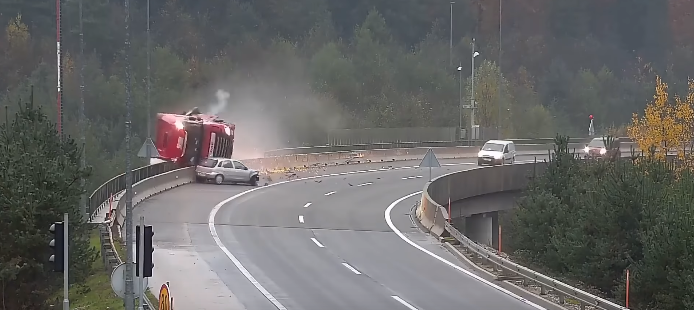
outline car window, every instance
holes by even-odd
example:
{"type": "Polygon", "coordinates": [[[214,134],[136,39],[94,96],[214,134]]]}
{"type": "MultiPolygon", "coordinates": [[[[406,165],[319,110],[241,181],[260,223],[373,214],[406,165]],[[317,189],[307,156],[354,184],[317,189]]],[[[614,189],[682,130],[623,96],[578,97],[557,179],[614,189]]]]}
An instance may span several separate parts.
{"type": "Polygon", "coordinates": [[[224,161],[221,166],[221,167],[226,168],[231,168],[233,169],[234,167],[231,161],[224,161]]]}
{"type": "Polygon", "coordinates": [[[242,169],[246,168],[246,166],[240,162],[236,161],[234,163],[236,169],[242,169]]]}
{"type": "Polygon", "coordinates": [[[588,147],[593,147],[600,148],[605,147],[605,146],[604,142],[602,138],[594,138],[588,145],[588,147]]]}
{"type": "Polygon", "coordinates": [[[502,144],[494,143],[490,143],[488,142],[487,144],[486,142],[482,148],[483,151],[495,151],[502,152],[504,148],[504,145],[502,144]]]}
{"type": "Polygon", "coordinates": [[[199,165],[203,167],[212,168],[216,166],[218,162],[217,160],[211,159],[205,159],[201,161],[199,165]]]}

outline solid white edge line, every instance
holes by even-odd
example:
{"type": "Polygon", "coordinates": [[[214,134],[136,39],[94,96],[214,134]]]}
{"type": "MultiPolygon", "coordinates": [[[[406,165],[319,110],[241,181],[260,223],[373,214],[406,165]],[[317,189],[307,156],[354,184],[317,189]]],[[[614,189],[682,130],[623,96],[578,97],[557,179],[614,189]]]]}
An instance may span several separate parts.
{"type": "Polygon", "coordinates": [[[411,310],[419,310],[413,306],[398,296],[394,295],[390,296],[397,301],[402,304],[406,307],[411,310]]]}
{"type": "Polygon", "coordinates": [[[396,235],[415,248],[427,254],[445,264],[493,288],[537,309],[543,310],[547,310],[547,309],[528,300],[495,284],[480,277],[467,270],[460,267],[422,247],[405,236],[393,223],[390,214],[392,209],[398,204],[404,200],[422,193],[423,192],[419,191],[400,198],[390,204],[384,213],[386,223],[396,235]]]}
{"type": "MultiPolygon", "coordinates": [[[[259,283],[241,263],[229,250],[222,242],[216,230],[215,223],[215,218],[222,206],[242,196],[258,190],[283,184],[293,182],[309,180],[320,178],[328,177],[331,175],[319,175],[283,181],[266,185],[267,186],[253,188],[235,195],[224,200],[219,203],[210,211],[208,219],[208,226],[210,233],[216,244],[232,262],[235,266],[254,286],[261,293],[279,310],[288,310],[276,298],[259,283]]],[[[389,169],[379,170],[375,171],[360,171],[355,173],[386,171],[389,169]]],[[[304,206],[307,207],[310,203],[304,206]]]]}
{"type": "Polygon", "coordinates": [[[279,310],[287,310],[287,308],[276,299],[266,288],[261,285],[241,263],[229,250],[222,242],[216,230],[214,220],[217,213],[222,206],[228,202],[244,194],[260,188],[257,188],[238,194],[223,201],[216,205],[209,214],[208,224],[211,235],[217,245],[226,255],[236,267],[255,287],[261,293],[279,310]]]}
{"type": "Polygon", "coordinates": [[[341,264],[351,271],[357,275],[361,275],[361,271],[360,273],[358,270],[347,263],[345,262],[344,262],[341,264]]]}
{"type": "Polygon", "coordinates": [[[302,207],[305,208],[309,207],[309,206],[313,203],[309,202],[307,203],[302,207]]]}
{"type": "Polygon", "coordinates": [[[300,223],[304,223],[304,217],[303,215],[299,215],[298,218],[298,219],[300,223]]]}
{"type": "Polygon", "coordinates": [[[310,238],[318,247],[322,248],[326,247],[315,238],[313,237],[311,238],[310,238]]]}

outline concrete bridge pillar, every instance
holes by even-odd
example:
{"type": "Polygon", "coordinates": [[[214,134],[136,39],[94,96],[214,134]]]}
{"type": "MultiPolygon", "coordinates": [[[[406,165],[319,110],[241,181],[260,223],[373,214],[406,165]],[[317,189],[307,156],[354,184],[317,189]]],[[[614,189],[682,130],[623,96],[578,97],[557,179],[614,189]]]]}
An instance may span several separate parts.
{"type": "Polygon", "coordinates": [[[498,212],[494,211],[485,213],[470,215],[472,216],[465,217],[465,235],[472,240],[485,245],[493,247],[498,247],[498,212]]]}

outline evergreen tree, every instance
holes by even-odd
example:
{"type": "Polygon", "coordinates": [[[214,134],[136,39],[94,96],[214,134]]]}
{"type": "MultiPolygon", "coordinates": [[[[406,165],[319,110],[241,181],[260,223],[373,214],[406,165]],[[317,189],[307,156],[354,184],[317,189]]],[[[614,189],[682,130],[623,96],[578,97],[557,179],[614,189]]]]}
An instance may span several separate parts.
{"type": "Polygon", "coordinates": [[[60,282],[48,260],[50,254],[49,241],[53,238],[48,229],[54,221],[62,221],[63,213],[69,213],[69,258],[71,283],[78,283],[86,277],[97,251],[89,246],[89,226],[84,221],[79,205],[79,196],[84,190],[80,185],[79,178],[89,176],[89,172],[80,168],[80,149],[70,137],[60,138],[53,124],[42,110],[29,103],[20,104],[13,120],[7,119],[0,127],[0,186],[0,217],[4,223],[0,227],[0,291],[0,295],[13,297],[3,299],[3,306],[9,309],[43,309],[48,296],[52,293],[60,282]]]}

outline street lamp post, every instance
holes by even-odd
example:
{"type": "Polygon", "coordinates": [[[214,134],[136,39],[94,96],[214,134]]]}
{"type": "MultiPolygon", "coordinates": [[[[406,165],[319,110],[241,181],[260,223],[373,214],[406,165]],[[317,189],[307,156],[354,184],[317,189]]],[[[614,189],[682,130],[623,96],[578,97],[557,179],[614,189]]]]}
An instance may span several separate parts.
{"type": "Polygon", "coordinates": [[[471,84],[470,111],[471,109],[470,118],[470,140],[476,137],[474,129],[475,125],[475,111],[476,107],[475,96],[475,59],[480,53],[476,51],[475,46],[475,39],[473,38],[471,45],[472,45],[471,62],[471,84]]]}
{"type": "Polygon", "coordinates": [[[464,138],[463,131],[463,112],[462,114],[463,106],[463,89],[462,84],[463,86],[462,79],[462,64],[457,68],[459,75],[459,125],[458,130],[460,137],[461,142],[464,138]]]}
{"type": "Polygon", "coordinates": [[[450,35],[449,44],[449,69],[452,65],[452,61],[453,41],[453,7],[454,1],[450,1],[450,28],[449,37],[450,35]]]}
{"type": "Polygon", "coordinates": [[[475,109],[477,108],[475,102],[474,82],[475,74],[475,58],[481,54],[475,50],[475,41],[474,37],[472,41],[471,66],[471,82],[470,105],[463,105],[462,94],[462,66],[457,67],[459,74],[459,84],[460,91],[459,99],[460,97],[459,110],[459,129],[461,132],[461,139],[462,137],[462,131],[463,127],[462,120],[462,109],[470,109],[470,130],[468,136],[468,142],[470,145],[475,137],[474,133],[475,123],[475,109]]]}

